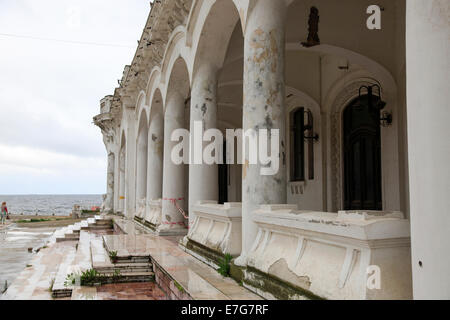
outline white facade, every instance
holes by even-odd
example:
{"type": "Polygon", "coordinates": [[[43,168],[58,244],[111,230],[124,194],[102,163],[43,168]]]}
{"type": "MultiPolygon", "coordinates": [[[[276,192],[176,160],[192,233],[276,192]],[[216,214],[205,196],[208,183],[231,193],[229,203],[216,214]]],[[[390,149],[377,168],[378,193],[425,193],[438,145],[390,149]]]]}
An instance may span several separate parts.
{"type": "MultiPolygon", "coordinates": [[[[442,0],[423,1],[418,0],[378,1],[381,8],[381,30],[369,30],[366,25],[370,0],[333,1],[329,0],[166,0],[154,4],[131,65],[126,67],[120,87],[102,101],[101,114],[93,119],[102,129],[108,154],[108,184],[105,208],[145,224],[160,235],[187,235],[180,244],[189,252],[214,267],[214,257],[229,253],[235,257],[234,264],[243,269],[245,286],[268,298],[280,298],[264,288],[273,277],[308,294],[331,299],[369,299],[450,298],[450,253],[448,198],[450,177],[445,165],[449,160],[448,129],[444,121],[449,118],[445,86],[448,82],[448,1],[442,0]],[[280,129],[280,168],[276,175],[260,176],[261,165],[245,163],[225,166],[200,164],[176,165],[171,159],[172,148],[179,143],[169,139],[174,129],[185,128],[193,132],[195,121],[202,121],[204,129],[217,128],[225,134],[225,129],[280,129]],[[392,116],[392,122],[381,121],[370,128],[372,98],[367,97],[367,114],[359,88],[377,85],[381,90],[380,99],[387,104],[380,112],[380,117],[392,116]],[[381,269],[381,289],[367,289],[368,272],[373,265],[381,269]]],[[[288,298],[300,298],[295,294],[288,294],[288,298]]]]}

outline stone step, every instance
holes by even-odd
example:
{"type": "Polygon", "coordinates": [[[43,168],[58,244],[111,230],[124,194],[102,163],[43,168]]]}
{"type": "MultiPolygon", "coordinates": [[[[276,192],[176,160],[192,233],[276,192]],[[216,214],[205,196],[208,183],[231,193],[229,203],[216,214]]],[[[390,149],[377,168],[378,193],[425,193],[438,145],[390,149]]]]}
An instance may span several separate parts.
{"type": "Polygon", "coordinates": [[[56,238],[56,242],[73,241],[78,241],[80,236],[79,230],[78,232],[70,228],[62,235],[57,235],[56,238]]]}
{"type": "Polygon", "coordinates": [[[119,270],[121,274],[127,273],[131,272],[129,273],[153,272],[151,264],[143,267],[121,267],[116,265],[112,267],[97,267],[96,270],[100,273],[111,273],[111,274],[119,270]]]}
{"type": "Polygon", "coordinates": [[[71,297],[73,290],[73,285],[64,286],[68,274],[75,272],[79,274],[91,268],[90,247],[90,237],[89,233],[83,231],[78,234],[71,233],[70,229],[65,235],[66,238],[57,238],[57,242],[73,240],[71,237],[77,237],[78,243],[77,248],[70,251],[65,260],[61,263],[56,276],[52,291],[52,296],[55,298],[62,298],[71,297]]]}
{"type": "Polygon", "coordinates": [[[89,234],[88,232],[82,231],[81,230],[80,234],[77,252],[74,262],[82,271],[84,271],[92,268],[90,245],[91,239],[94,235],[89,234]]]}
{"type": "Polygon", "coordinates": [[[112,266],[112,262],[111,264],[108,254],[103,246],[103,242],[101,238],[97,237],[91,239],[90,244],[90,246],[91,260],[93,268],[95,269],[99,267],[107,267],[112,266]]]}
{"type": "Polygon", "coordinates": [[[61,242],[76,241],[78,240],[78,238],[72,237],[58,237],[57,239],[56,237],[56,242],[59,243],[61,242]]]}
{"type": "Polygon", "coordinates": [[[117,257],[119,258],[116,264],[112,263],[108,252],[104,246],[103,239],[101,238],[96,238],[91,241],[91,251],[93,268],[101,274],[106,275],[109,279],[106,281],[123,283],[128,282],[148,282],[154,280],[154,276],[152,264],[150,262],[149,257],[117,257]],[[118,277],[115,273],[117,269],[120,273],[118,277]]]}
{"type": "Polygon", "coordinates": [[[154,281],[155,277],[154,273],[152,272],[126,272],[122,273],[122,272],[118,275],[117,275],[113,273],[109,273],[101,274],[109,278],[104,282],[109,283],[125,283],[146,282],[150,282],[154,281]]]}
{"type": "Polygon", "coordinates": [[[103,244],[105,249],[108,256],[110,256],[111,252],[116,252],[117,256],[116,264],[126,264],[145,263],[149,263],[151,262],[149,253],[143,253],[145,252],[139,253],[131,253],[130,255],[130,251],[126,250],[118,249],[115,251],[116,248],[112,244],[107,241],[108,237],[109,236],[103,236],[103,244]]]}
{"type": "Polygon", "coordinates": [[[72,292],[73,288],[72,286],[66,286],[65,284],[68,273],[69,275],[72,271],[71,268],[76,255],[76,251],[75,247],[71,247],[73,248],[68,249],[67,254],[65,255],[63,260],[59,266],[54,283],[52,289],[52,296],[55,298],[60,298],[71,297],[72,292]]]}
{"type": "Polygon", "coordinates": [[[118,256],[116,261],[116,265],[121,264],[133,264],[148,263],[150,262],[150,258],[149,257],[145,257],[123,256],[118,256]]]}
{"type": "Polygon", "coordinates": [[[88,225],[88,222],[85,220],[84,220],[80,222],[80,228],[85,227],[89,226],[88,225]]]}
{"type": "Polygon", "coordinates": [[[151,268],[152,264],[148,262],[144,262],[146,263],[118,263],[112,264],[114,263],[109,263],[106,265],[105,266],[109,268],[109,267],[113,268],[124,269],[131,268],[129,269],[146,268],[151,268]]]}
{"type": "Polygon", "coordinates": [[[79,240],[80,238],[80,234],[72,231],[67,232],[64,236],[67,239],[72,239],[79,240]]]}
{"type": "Polygon", "coordinates": [[[102,224],[94,223],[88,223],[88,225],[87,226],[83,226],[79,229],[86,231],[89,230],[104,230],[111,229],[111,224],[109,223],[104,223],[106,224],[100,223],[102,224]]]}
{"type": "Polygon", "coordinates": [[[97,220],[96,218],[95,223],[98,224],[111,224],[112,220],[110,219],[99,219],[97,220]]]}

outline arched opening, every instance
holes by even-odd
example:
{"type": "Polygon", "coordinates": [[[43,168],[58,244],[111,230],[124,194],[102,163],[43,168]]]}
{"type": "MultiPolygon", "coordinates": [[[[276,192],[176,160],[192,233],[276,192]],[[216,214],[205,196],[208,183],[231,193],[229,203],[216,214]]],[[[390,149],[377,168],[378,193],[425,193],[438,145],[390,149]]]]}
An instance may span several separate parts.
{"type": "Polygon", "coordinates": [[[353,100],[345,109],[343,115],[343,132],[344,174],[343,185],[344,195],[344,210],[382,210],[381,157],[380,116],[380,110],[373,108],[369,108],[368,95],[353,100]]]}
{"type": "Polygon", "coordinates": [[[163,195],[161,225],[157,228],[160,235],[165,235],[186,234],[188,222],[186,218],[188,214],[189,174],[189,166],[188,161],[177,163],[173,157],[175,148],[183,143],[184,147],[180,153],[176,155],[177,159],[181,157],[185,160],[189,157],[189,135],[184,136],[178,141],[172,141],[172,135],[180,130],[189,128],[189,118],[190,110],[189,97],[190,90],[189,73],[185,62],[182,58],[178,58],[173,64],[167,90],[164,114],[164,157],[163,180],[163,195]]]}
{"type": "Polygon", "coordinates": [[[227,136],[227,130],[241,129],[243,112],[243,58],[244,44],[239,13],[232,0],[219,0],[215,1],[202,1],[200,11],[206,13],[197,22],[195,35],[199,35],[198,44],[194,42],[193,46],[196,50],[193,69],[190,116],[190,132],[195,136],[191,143],[192,154],[190,168],[189,207],[191,211],[189,216],[190,232],[183,242],[188,252],[204,255],[206,246],[211,253],[205,260],[209,261],[211,255],[216,262],[225,254],[237,256],[241,253],[242,241],[241,242],[242,226],[241,219],[242,205],[238,202],[242,201],[242,159],[237,158],[239,148],[237,143],[241,137],[227,136]],[[227,163],[227,153],[234,151],[234,164],[227,163]],[[199,154],[203,154],[203,159],[199,159],[199,154]]]}
{"type": "Polygon", "coordinates": [[[141,111],[140,120],[138,129],[136,149],[136,212],[142,207],[140,206],[145,206],[145,202],[147,193],[147,168],[148,146],[148,133],[147,116],[145,111],[141,111]]]}
{"type": "Polygon", "coordinates": [[[112,212],[114,209],[114,198],[115,200],[114,191],[114,182],[115,160],[115,155],[112,151],[108,156],[107,177],[107,191],[105,205],[105,209],[104,207],[105,212],[112,212]]]}
{"type": "Polygon", "coordinates": [[[164,138],[164,127],[163,104],[162,94],[158,88],[155,92],[151,103],[150,120],[148,135],[148,158],[147,181],[147,201],[162,199],[163,169],[164,138]]]}
{"type": "MultiPolygon", "coordinates": [[[[203,21],[196,21],[201,30],[197,44],[193,70],[191,122],[190,126],[192,133],[195,123],[202,122],[204,132],[210,129],[220,129],[224,138],[227,129],[242,128],[242,78],[243,70],[242,66],[243,40],[239,13],[232,0],[219,0],[211,2],[203,2],[201,10],[208,13],[203,21]],[[229,80],[236,81],[236,85],[231,84],[229,80]]],[[[199,201],[217,201],[221,203],[233,201],[237,202],[241,200],[240,187],[235,187],[236,184],[241,184],[241,179],[236,179],[234,166],[225,164],[202,164],[191,158],[190,177],[196,177],[196,181],[191,180],[189,204],[191,208],[199,201]]],[[[203,141],[203,150],[211,143],[223,144],[216,140],[209,142],[203,141]]],[[[225,159],[227,153],[223,152],[224,159],[217,159],[220,161],[225,159]]],[[[193,143],[193,148],[202,147],[193,143]]]]}
{"type": "Polygon", "coordinates": [[[119,195],[118,210],[120,213],[124,213],[125,203],[125,179],[126,157],[126,140],[125,133],[123,132],[121,141],[121,145],[119,155],[119,195]]]}
{"type": "MultiPolygon", "coordinates": [[[[242,129],[243,125],[243,61],[242,54],[244,50],[244,39],[240,21],[238,20],[229,41],[223,65],[219,72],[218,91],[218,125],[226,138],[226,129],[242,129]]],[[[218,171],[219,177],[218,181],[219,185],[219,203],[230,202],[242,202],[242,168],[241,159],[237,159],[238,151],[237,139],[233,138],[235,141],[224,141],[224,164],[219,165],[218,171]],[[226,150],[232,147],[234,148],[233,152],[235,156],[231,164],[226,164],[226,154],[233,150],[226,150]]],[[[233,13],[237,15],[237,11],[233,13]]]]}

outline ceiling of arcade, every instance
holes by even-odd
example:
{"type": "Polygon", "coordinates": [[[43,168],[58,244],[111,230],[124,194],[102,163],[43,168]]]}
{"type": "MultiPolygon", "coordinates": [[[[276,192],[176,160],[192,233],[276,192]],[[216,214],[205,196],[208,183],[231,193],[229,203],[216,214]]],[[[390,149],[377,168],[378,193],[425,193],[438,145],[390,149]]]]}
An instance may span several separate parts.
{"type": "MultiPolygon", "coordinates": [[[[333,64],[334,82],[351,72],[360,70],[364,67],[351,62],[345,57],[313,48],[305,49],[301,44],[308,36],[308,18],[312,5],[320,9],[319,35],[321,43],[333,47],[338,47],[356,53],[384,67],[396,78],[404,64],[404,23],[403,19],[405,7],[404,0],[393,1],[379,0],[379,4],[385,6],[382,30],[374,32],[364,28],[367,17],[365,10],[371,4],[369,0],[346,0],[340,1],[318,0],[294,0],[288,9],[286,36],[287,49],[286,54],[286,85],[304,93],[319,103],[323,100],[323,72],[328,70],[321,60],[324,56],[334,56],[333,64]]],[[[166,0],[163,4],[155,3],[148,20],[132,65],[126,69],[120,87],[116,92],[123,98],[133,95],[148,84],[149,74],[155,65],[160,65],[171,31],[179,25],[186,25],[192,0],[166,0]]],[[[239,20],[230,39],[223,66],[219,73],[218,104],[218,120],[237,128],[242,126],[242,110],[243,92],[242,87],[244,42],[241,24],[239,20]]]]}

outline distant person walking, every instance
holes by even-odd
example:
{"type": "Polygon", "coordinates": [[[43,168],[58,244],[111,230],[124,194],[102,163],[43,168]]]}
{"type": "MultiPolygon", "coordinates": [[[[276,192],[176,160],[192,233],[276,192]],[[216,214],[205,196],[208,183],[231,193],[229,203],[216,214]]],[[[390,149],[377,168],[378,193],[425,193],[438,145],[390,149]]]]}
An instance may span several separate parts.
{"type": "Polygon", "coordinates": [[[9,215],[8,210],[6,204],[6,202],[3,202],[1,206],[0,212],[1,218],[1,223],[4,225],[6,221],[7,216],[9,215]]]}

